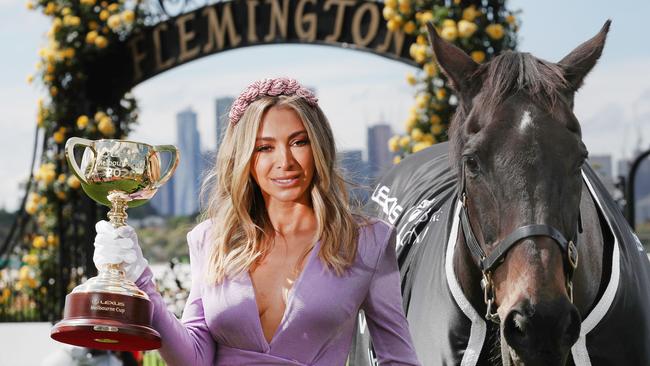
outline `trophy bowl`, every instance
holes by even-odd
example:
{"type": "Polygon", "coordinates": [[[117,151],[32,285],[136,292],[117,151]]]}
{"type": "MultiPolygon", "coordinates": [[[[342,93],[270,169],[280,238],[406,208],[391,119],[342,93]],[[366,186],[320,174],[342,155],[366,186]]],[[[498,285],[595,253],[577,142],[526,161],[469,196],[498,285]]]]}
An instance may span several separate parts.
{"type": "MultiPolygon", "coordinates": [[[[52,327],[51,338],[64,343],[96,349],[128,351],[158,349],[161,343],[160,335],[150,325],[152,308],[148,295],[127,279],[121,263],[105,265],[98,269],[98,275],[77,286],[66,298],[63,319],[52,327]]],[[[154,146],[137,142],[108,139],[96,141],[73,137],[66,142],[65,150],[67,159],[73,172],[78,178],[85,193],[98,203],[111,207],[108,215],[110,223],[116,228],[126,224],[126,208],[139,206],[151,199],[161,185],[170,179],[179,161],[179,151],[172,145],[154,146]],[[85,148],[81,164],[77,164],[74,153],[77,146],[85,148]],[[169,153],[170,159],[163,173],[161,153],[169,153]]]]}

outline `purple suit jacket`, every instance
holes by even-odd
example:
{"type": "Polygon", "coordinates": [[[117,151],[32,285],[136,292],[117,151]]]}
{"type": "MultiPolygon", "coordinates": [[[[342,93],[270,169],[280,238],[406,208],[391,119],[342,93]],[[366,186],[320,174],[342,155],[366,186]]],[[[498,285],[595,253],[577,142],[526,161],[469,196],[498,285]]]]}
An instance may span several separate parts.
{"type": "Polygon", "coordinates": [[[270,365],[321,366],[344,365],[349,352],[359,310],[363,310],[380,365],[419,365],[414,349],[402,305],[399,274],[395,254],[395,232],[393,227],[382,221],[374,221],[360,228],[357,256],[354,263],[343,276],[338,276],[324,267],[317,255],[320,248],[320,241],[314,246],[300,276],[291,289],[283,318],[270,343],[264,338],[251,279],[247,272],[216,285],[205,282],[206,267],[212,242],[209,238],[210,221],[204,221],[187,234],[192,272],[192,286],[180,321],[169,311],[155,287],[149,267],[135,283],[149,295],[153,305],[153,326],[162,336],[162,347],[159,351],[169,365],[270,365]]]}

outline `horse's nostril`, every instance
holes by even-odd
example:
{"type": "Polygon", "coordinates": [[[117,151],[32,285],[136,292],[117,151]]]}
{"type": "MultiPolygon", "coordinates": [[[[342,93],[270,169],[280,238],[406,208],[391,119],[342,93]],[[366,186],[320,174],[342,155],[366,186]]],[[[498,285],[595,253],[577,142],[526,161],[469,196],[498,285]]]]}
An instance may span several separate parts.
{"type": "Polygon", "coordinates": [[[528,325],[528,321],[524,315],[516,311],[512,318],[514,329],[520,332],[525,334],[526,333],[526,329],[528,325]]]}
{"type": "Polygon", "coordinates": [[[523,346],[526,341],[528,329],[530,326],[530,320],[524,313],[517,310],[512,310],[506,317],[505,321],[503,323],[503,334],[508,344],[512,347],[516,349],[523,346]]]}

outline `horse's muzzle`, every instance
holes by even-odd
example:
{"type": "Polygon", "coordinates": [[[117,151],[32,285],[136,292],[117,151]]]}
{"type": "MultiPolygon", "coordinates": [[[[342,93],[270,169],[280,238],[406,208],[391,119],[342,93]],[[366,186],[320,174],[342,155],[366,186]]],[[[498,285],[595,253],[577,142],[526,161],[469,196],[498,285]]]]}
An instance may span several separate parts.
{"type": "Polygon", "coordinates": [[[581,320],[578,310],[564,295],[552,301],[533,304],[526,299],[512,307],[502,323],[502,334],[509,347],[515,354],[513,358],[517,362],[513,363],[529,366],[544,365],[550,366],[555,365],[561,366],[565,365],[571,347],[577,340],[579,335],[581,320]]]}

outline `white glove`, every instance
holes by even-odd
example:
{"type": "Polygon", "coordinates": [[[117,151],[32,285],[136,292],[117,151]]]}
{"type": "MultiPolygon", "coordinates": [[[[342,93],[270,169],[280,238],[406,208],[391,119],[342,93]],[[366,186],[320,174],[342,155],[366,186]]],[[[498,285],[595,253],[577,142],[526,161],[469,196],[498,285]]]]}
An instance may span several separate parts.
{"type": "Polygon", "coordinates": [[[95,248],[93,260],[96,267],[100,268],[108,264],[117,264],[124,263],[123,267],[127,278],[131,281],[135,282],[148,266],[148,261],[144,258],[138,242],[137,234],[133,228],[127,225],[115,229],[108,221],[97,221],[96,228],[97,235],[94,244],[95,248]]]}

